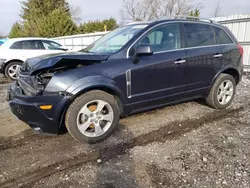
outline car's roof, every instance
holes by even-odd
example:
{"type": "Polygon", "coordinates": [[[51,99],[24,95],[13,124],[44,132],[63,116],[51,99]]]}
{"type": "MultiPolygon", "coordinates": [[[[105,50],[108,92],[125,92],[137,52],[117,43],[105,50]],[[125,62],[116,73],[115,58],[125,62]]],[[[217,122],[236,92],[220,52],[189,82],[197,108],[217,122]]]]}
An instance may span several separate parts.
{"type": "Polygon", "coordinates": [[[168,22],[192,22],[204,24],[204,23],[207,24],[214,24],[218,25],[218,23],[214,21],[210,20],[203,20],[189,19],[165,19],[167,20],[162,19],[161,21],[161,19],[156,21],[153,23],[168,22]]]}
{"type": "Polygon", "coordinates": [[[47,38],[35,37],[25,37],[21,38],[11,38],[6,41],[6,42],[1,45],[1,48],[6,48],[8,49],[13,43],[21,41],[37,40],[43,40],[54,41],[52,40],[47,38]]]}
{"type": "Polygon", "coordinates": [[[169,18],[171,19],[160,19],[152,21],[138,21],[129,23],[126,25],[139,25],[143,24],[144,26],[144,24],[151,25],[156,25],[160,23],[175,22],[193,22],[202,24],[206,23],[204,24],[221,25],[216,22],[208,19],[206,20],[189,19],[173,19],[169,18]]]}
{"type": "Polygon", "coordinates": [[[23,37],[21,38],[13,38],[9,39],[9,40],[17,42],[17,41],[30,40],[51,40],[47,38],[35,37],[23,37]]]}

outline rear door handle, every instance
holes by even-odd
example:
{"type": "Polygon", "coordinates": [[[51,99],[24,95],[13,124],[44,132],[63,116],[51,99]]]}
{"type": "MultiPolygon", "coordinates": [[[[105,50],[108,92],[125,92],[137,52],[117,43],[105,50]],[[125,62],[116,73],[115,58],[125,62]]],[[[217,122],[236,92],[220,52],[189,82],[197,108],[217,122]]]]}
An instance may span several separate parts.
{"type": "Polygon", "coordinates": [[[176,64],[181,64],[186,63],[186,60],[179,60],[174,63],[176,64]]]}
{"type": "Polygon", "coordinates": [[[223,56],[223,54],[218,54],[214,55],[214,58],[218,58],[223,56]]]}

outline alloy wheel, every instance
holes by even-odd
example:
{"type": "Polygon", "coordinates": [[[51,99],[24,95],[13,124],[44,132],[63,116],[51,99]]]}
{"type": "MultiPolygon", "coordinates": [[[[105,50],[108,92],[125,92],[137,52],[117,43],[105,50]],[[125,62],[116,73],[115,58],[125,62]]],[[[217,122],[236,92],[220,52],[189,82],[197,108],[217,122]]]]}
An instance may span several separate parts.
{"type": "Polygon", "coordinates": [[[222,82],[218,89],[217,96],[218,102],[222,105],[226,105],[232,98],[234,94],[234,86],[232,82],[233,81],[227,80],[226,80],[222,82]]]}
{"type": "Polygon", "coordinates": [[[21,66],[19,65],[13,65],[11,66],[10,66],[8,70],[8,74],[10,77],[11,78],[15,80],[16,78],[17,80],[18,71],[20,70],[21,66]]]}
{"type": "Polygon", "coordinates": [[[112,108],[110,104],[109,105],[106,101],[100,100],[94,100],[84,105],[79,112],[77,118],[77,126],[80,132],[84,135],[88,137],[97,137],[102,135],[108,131],[111,126],[114,119],[114,113],[112,108]]]}

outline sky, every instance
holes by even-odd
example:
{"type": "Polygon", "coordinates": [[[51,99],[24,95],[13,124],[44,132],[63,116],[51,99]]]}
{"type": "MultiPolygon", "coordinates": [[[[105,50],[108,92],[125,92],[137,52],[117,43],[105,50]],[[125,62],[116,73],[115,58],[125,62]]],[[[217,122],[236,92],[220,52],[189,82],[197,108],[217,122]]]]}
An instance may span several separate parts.
{"type": "MultiPolygon", "coordinates": [[[[74,6],[80,8],[81,12],[79,16],[82,22],[90,20],[103,19],[113,17],[119,20],[120,18],[120,11],[122,4],[122,0],[68,0],[70,4],[74,6]]],[[[220,2],[221,14],[225,16],[235,14],[250,14],[250,0],[192,0],[203,5],[201,12],[201,17],[212,17],[213,13],[218,2],[220,2]]],[[[21,7],[19,0],[0,0],[0,35],[7,35],[9,32],[13,23],[19,20],[20,9],[21,7]]]]}

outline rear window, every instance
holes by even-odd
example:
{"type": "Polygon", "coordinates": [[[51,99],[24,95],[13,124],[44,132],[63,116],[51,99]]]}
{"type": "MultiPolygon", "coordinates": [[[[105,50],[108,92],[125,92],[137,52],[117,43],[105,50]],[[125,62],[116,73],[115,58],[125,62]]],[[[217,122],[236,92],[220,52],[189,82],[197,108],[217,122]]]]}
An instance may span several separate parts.
{"type": "Polygon", "coordinates": [[[229,44],[234,42],[232,40],[224,30],[217,27],[213,27],[214,31],[216,36],[217,44],[229,44]]]}
{"type": "Polygon", "coordinates": [[[10,49],[22,49],[22,42],[21,41],[19,42],[15,42],[15,43],[11,45],[10,49]]]}
{"type": "Polygon", "coordinates": [[[205,46],[214,45],[216,44],[215,39],[212,28],[208,25],[204,24],[186,23],[184,25],[185,30],[185,34],[187,42],[187,47],[192,47],[205,46]]]}

